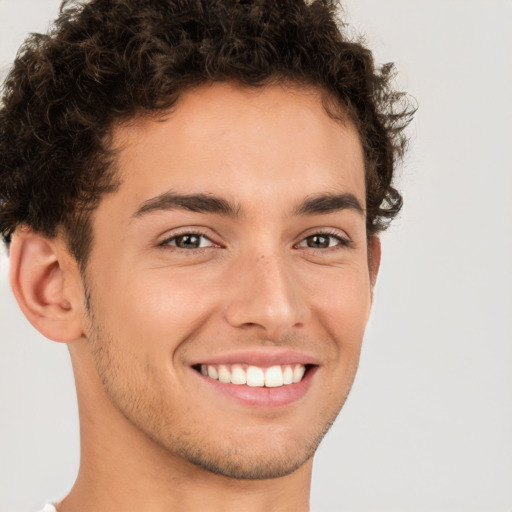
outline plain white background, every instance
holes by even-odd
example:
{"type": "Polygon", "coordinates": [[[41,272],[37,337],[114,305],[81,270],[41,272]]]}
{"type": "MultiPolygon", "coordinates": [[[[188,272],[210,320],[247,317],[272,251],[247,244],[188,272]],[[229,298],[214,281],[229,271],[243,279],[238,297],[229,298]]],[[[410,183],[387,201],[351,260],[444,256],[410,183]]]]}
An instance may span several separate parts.
{"type": "MultiPolygon", "coordinates": [[[[512,2],[503,0],[352,0],[345,2],[347,20],[365,35],[379,62],[396,61],[400,85],[416,97],[420,108],[409,132],[414,141],[400,178],[406,203],[400,219],[383,238],[383,259],[373,314],[365,340],[360,369],[350,398],[317,454],[312,490],[312,510],[366,512],[512,512],[512,160],[511,156],[512,88],[512,2]]],[[[0,259],[0,511],[5,512],[34,512],[47,501],[61,498],[72,485],[78,466],[78,423],[72,375],[66,347],[43,339],[24,319],[10,293],[7,282],[8,261],[3,253],[0,259]]],[[[59,0],[0,0],[0,63],[2,76],[27,32],[45,30],[58,9],[59,0]]]]}

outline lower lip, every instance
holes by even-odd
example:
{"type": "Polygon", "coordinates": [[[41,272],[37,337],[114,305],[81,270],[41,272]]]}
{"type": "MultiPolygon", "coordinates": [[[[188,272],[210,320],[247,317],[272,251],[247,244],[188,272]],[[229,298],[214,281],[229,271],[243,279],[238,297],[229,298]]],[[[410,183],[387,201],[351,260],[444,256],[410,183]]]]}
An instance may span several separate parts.
{"type": "Polygon", "coordinates": [[[309,367],[301,382],[277,387],[252,387],[245,385],[237,385],[230,383],[223,383],[218,380],[205,376],[195,370],[191,370],[208,386],[215,391],[231,399],[250,406],[266,408],[281,407],[291,404],[301,399],[307,392],[318,367],[309,367]]]}

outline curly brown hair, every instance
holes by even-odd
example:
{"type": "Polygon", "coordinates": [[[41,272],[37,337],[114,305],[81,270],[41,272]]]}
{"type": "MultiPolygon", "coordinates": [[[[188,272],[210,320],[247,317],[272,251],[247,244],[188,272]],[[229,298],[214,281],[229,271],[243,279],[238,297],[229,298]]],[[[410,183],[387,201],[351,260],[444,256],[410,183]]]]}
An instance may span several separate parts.
{"type": "Polygon", "coordinates": [[[341,11],[335,0],[93,0],[80,3],[64,1],[58,18],[48,34],[33,34],[25,41],[3,86],[0,114],[0,231],[7,244],[17,226],[25,225],[49,237],[55,236],[59,228],[63,228],[71,251],[81,266],[85,266],[92,242],[90,215],[104,194],[116,190],[119,180],[115,170],[115,155],[109,145],[113,124],[140,115],[169,111],[184,90],[212,81],[233,81],[249,88],[285,82],[318,87],[323,90],[357,128],[363,145],[366,167],[367,232],[369,236],[383,230],[401,209],[402,197],[392,185],[393,172],[408,143],[403,130],[408,123],[414,110],[405,94],[394,90],[391,85],[394,69],[391,64],[375,67],[371,53],[360,40],[351,40],[345,34],[345,26],[337,17],[341,11]]]}

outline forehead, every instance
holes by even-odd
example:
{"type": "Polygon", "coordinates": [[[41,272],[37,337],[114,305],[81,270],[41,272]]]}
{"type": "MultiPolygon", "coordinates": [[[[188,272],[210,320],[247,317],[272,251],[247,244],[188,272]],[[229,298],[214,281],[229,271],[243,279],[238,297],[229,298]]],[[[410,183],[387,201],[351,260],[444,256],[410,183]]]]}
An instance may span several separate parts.
{"type": "Polygon", "coordinates": [[[319,193],[351,191],[365,205],[364,162],[359,136],[351,123],[332,119],[324,108],[322,92],[314,88],[293,88],[277,85],[251,89],[227,83],[216,83],[191,90],[182,95],[173,110],[164,118],[142,118],[117,126],[114,132],[114,146],[117,152],[122,185],[116,194],[141,202],[168,189],[178,193],[215,193],[248,204],[256,197],[262,200],[287,196],[289,192],[303,195],[319,193]]]}

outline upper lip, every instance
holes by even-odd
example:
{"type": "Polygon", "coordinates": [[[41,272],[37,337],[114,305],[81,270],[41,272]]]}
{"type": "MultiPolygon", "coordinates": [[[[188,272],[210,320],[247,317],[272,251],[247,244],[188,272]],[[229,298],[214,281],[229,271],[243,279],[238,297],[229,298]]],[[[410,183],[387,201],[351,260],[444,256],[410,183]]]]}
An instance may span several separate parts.
{"type": "Polygon", "coordinates": [[[191,366],[202,364],[208,365],[229,364],[244,364],[262,367],[269,367],[279,365],[297,364],[308,365],[319,365],[318,359],[311,355],[291,350],[258,351],[254,350],[252,351],[246,351],[232,352],[224,354],[219,354],[215,356],[193,362],[191,366]]]}

